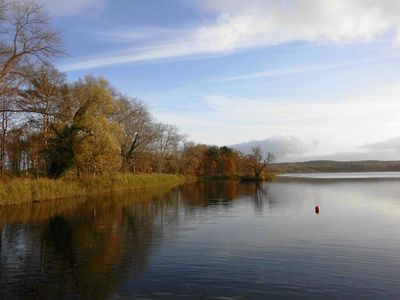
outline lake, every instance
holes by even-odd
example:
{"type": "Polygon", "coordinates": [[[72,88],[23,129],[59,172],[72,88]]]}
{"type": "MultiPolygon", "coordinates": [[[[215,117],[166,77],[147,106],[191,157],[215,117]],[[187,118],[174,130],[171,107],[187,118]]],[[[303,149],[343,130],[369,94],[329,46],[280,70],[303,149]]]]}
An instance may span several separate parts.
{"type": "Polygon", "coordinates": [[[199,182],[170,190],[165,188],[59,201],[12,207],[0,207],[0,299],[252,299],[400,299],[400,179],[382,175],[378,176],[343,178],[322,178],[282,178],[275,182],[260,185],[231,182],[199,182]],[[316,204],[321,208],[319,214],[314,213],[316,204]]]}
{"type": "Polygon", "coordinates": [[[336,173],[304,173],[282,174],[277,176],[282,177],[299,178],[322,179],[369,179],[392,178],[400,178],[400,172],[338,172],[336,173]]]}

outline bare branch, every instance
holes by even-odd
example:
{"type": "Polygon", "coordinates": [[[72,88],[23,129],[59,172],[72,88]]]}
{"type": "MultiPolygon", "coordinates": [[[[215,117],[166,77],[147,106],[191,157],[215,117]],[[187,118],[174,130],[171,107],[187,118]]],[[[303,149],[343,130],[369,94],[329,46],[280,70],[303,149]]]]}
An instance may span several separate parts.
{"type": "Polygon", "coordinates": [[[11,73],[17,74],[22,62],[34,63],[36,61],[46,62],[55,57],[63,54],[60,48],[61,44],[61,39],[59,33],[49,28],[49,17],[43,13],[42,8],[30,0],[24,1],[3,1],[0,1],[0,36],[1,40],[0,45],[0,85],[4,85],[11,73]]]}

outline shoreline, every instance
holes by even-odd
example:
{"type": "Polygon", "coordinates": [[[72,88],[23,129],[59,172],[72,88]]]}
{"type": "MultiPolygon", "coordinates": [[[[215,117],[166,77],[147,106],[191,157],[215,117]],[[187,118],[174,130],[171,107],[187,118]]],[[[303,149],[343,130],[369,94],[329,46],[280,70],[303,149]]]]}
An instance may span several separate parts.
{"type": "Polygon", "coordinates": [[[46,178],[32,179],[22,178],[8,179],[0,181],[0,206],[16,205],[30,203],[36,203],[46,201],[65,199],[76,197],[126,191],[166,185],[176,186],[197,180],[193,177],[180,175],[162,174],[127,174],[120,174],[104,175],[93,177],[50,179],[46,178]]]}

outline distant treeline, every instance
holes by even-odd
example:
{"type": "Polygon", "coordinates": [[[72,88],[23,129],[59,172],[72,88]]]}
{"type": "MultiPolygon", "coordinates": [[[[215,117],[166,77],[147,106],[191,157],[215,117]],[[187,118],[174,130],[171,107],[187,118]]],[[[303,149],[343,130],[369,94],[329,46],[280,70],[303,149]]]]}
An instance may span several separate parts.
{"type": "Polygon", "coordinates": [[[353,161],[349,162],[331,161],[308,161],[310,162],[288,163],[275,163],[270,165],[270,170],[277,173],[300,173],[323,172],[379,172],[400,171],[400,161],[353,161]]]}

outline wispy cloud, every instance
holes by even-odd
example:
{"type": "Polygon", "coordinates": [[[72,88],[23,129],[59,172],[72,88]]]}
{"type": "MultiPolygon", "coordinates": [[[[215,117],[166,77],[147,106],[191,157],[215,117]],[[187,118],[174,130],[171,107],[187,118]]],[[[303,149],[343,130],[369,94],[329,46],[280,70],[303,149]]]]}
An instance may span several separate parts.
{"type": "MultiPolygon", "coordinates": [[[[312,43],[327,41],[336,43],[349,42],[361,42],[370,41],[383,34],[393,31],[398,39],[400,30],[400,2],[396,0],[386,0],[376,1],[370,5],[366,5],[364,0],[347,0],[325,1],[302,0],[294,1],[252,0],[245,1],[239,0],[223,0],[219,1],[201,0],[195,1],[201,8],[213,13],[217,17],[210,20],[208,24],[190,28],[183,31],[178,28],[171,31],[159,41],[151,40],[144,48],[128,47],[119,52],[108,53],[94,58],[87,58],[66,64],[60,67],[65,71],[70,71],[100,67],[118,64],[125,64],[156,61],[167,59],[178,59],[184,57],[201,57],[209,55],[219,55],[252,48],[264,47],[297,41],[304,41],[312,43]]],[[[138,35],[130,33],[141,28],[131,28],[120,32],[112,39],[127,42],[137,40],[138,35]]],[[[103,1],[87,0],[82,2],[82,7],[103,1]]],[[[146,37],[149,33],[159,35],[161,32],[155,32],[145,29],[146,37]]],[[[81,1],[73,0],[66,2],[70,5],[81,1]]]]}
{"type": "Polygon", "coordinates": [[[142,41],[147,42],[152,42],[157,41],[159,44],[166,43],[173,41],[179,41],[186,38],[190,32],[186,29],[180,29],[166,28],[150,26],[140,26],[142,27],[132,28],[129,27],[125,28],[117,28],[98,31],[91,31],[90,33],[95,36],[98,40],[105,42],[126,44],[130,44],[134,42],[142,41]]]}
{"type": "Polygon", "coordinates": [[[347,62],[332,64],[319,65],[303,67],[296,68],[282,69],[265,71],[261,72],[257,72],[235,76],[211,79],[207,81],[214,82],[225,82],[245,80],[261,78],[277,77],[284,76],[315,72],[343,68],[363,64],[379,61],[396,58],[400,57],[396,54],[397,55],[384,55],[384,56],[365,59],[355,60],[347,62]]]}
{"type": "Polygon", "coordinates": [[[37,0],[37,3],[44,6],[44,8],[52,14],[57,16],[64,15],[72,15],[76,14],[81,13],[90,9],[93,10],[97,10],[103,8],[107,0],[48,0],[37,0]]]}

